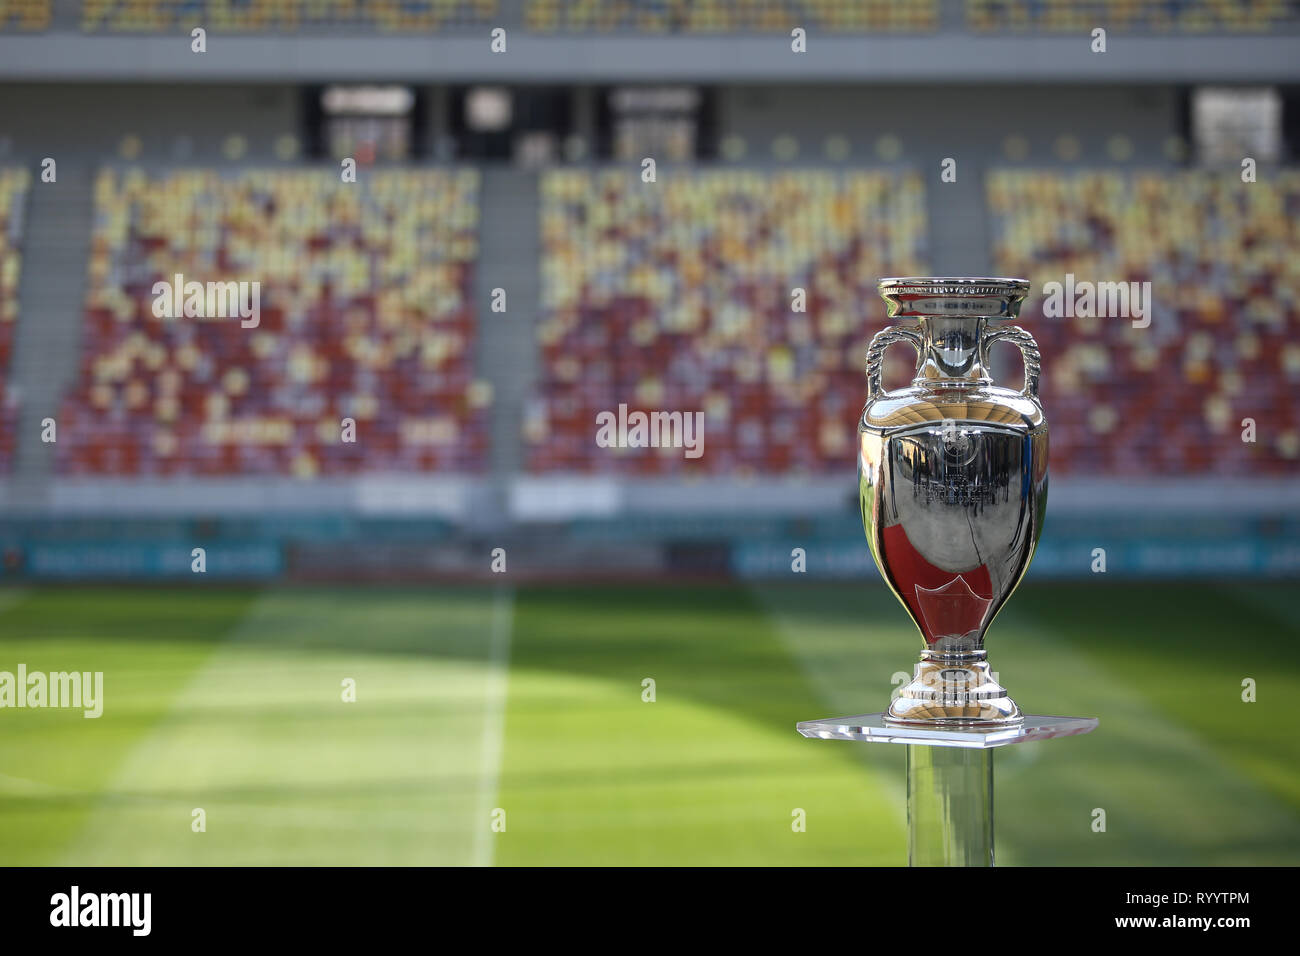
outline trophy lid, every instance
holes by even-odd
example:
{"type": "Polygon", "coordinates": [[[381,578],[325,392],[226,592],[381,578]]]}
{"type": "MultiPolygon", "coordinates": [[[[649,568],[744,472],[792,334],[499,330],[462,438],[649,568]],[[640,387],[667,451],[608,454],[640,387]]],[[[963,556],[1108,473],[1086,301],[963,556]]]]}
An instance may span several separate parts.
{"type": "Polygon", "coordinates": [[[912,317],[981,317],[991,319],[1013,319],[1018,317],[1020,306],[1030,290],[1029,280],[998,277],[891,277],[878,280],[878,292],[888,305],[888,313],[891,318],[912,317]]]}

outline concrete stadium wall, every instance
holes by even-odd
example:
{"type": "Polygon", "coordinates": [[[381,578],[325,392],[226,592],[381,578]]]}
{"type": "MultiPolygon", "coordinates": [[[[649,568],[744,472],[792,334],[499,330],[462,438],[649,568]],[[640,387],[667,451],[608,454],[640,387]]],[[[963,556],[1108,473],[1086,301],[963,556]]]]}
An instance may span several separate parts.
{"type": "Polygon", "coordinates": [[[981,85],[967,86],[854,84],[826,86],[728,86],[719,91],[720,132],[740,136],[749,141],[748,160],[771,158],[771,142],[780,135],[792,135],[808,146],[800,158],[823,159],[822,146],[828,136],[843,136],[850,144],[852,161],[879,162],[874,145],[883,134],[893,134],[903,142],[903,159],[937,164],[944,157],[970,157],[986,163],[1001,160],[1005,138],[1018,133],[1030,143],[1030,160],[1053,162],[1052,141],[1064,132],[1078,137],[1082,151],[1076,164],[1107,163],[1106,141],[1116,134],[1128,137],[1135,147],[1134,159],[1161,160],[1165,139],[1178,131],[1178,91],[1172,86],[981,85]]]}
{"type": "Polygon", "coordinates": [[[1106,53],[1092,53],[1089,33],[1061,36],[974,36],[962,30],[926,36],[887,35],[857,36],[811,34],[807,53],[791,53],[789,36],[537,36],[518,29],[508,34],[507,51],[493,54],[488,27],[457,35],[389,36],[234,36],[209,33],[207,53],[192,53],[188,33],[160,36],[88,36],[70,31],[33,36],[0,36],[0,77],[48,80],[258,81],[389,80],[405,81],[628,82],[698,81],[721,82],[974,82],[1269,82],[1298,75],[1295,30],[1262,36],[1135,36],[1112,33],[1106,53]]]}
{"type": "MultiPolygon", "coordinates": [[[[893,134],[901,139],[904,161],[935,165],[946,156],[977,158],[986,164],[1000,160],[1005,139],[1015,133],[1029,141],[1031,162],[1055,162],[1051,143],[1064,132],[1078,137],[1082,151],[1078,163],[1109,162],[1105,147],[1110,136],[1123,135],[1133,144],[1135,161],[1161,161],[1165,139],[1178,131],[1178,90],[1171,86],[992,85],[960,87],[932,85],[725,85],[717,92],[719,134],[740,136],[747,142],[746,162],[771,161],[773,140],[791,134],[801,143],[797,162],[823,162],[825,140],[842,135],[850,145],[849,163],[879,163],[875,145],[882,135],[893,134]]],[[[287,84],[12,84],[0,84],[0,158],[31,160],[68,151],[93,160],[119,159],[118,147],[127,133],[141,138],[143,162],[182,161],[189,155],[198,160],[220,158],[222,142],[235,133],[247,139],[246,160],[271,159],[277,136],[301,133],[300,87],[287,84]]],[[[449,121],[445,88],[433,87],[424,101],[430,138],[445,130],[449,121]]]]}
{"type": "Polygon", "coordinates": [[[16,158],[36,162],[43,157],[70,153],[92,160],[118,159],[118,146],[128,133],[139,137],[143,147],[141,158],[147,161],[184,159],[177,140],[187,137],[194,157],[219,157],[221,144],[232,133],[244,136],[248,144],[247,159],[271,158],[275,138],[285,133],[299,133],[298,89],[290,86],[138,84],[75,84],[8,84],[0,87],[0,141],[8,140],[8,155],[0,142],[0,161],[16,158]]]}

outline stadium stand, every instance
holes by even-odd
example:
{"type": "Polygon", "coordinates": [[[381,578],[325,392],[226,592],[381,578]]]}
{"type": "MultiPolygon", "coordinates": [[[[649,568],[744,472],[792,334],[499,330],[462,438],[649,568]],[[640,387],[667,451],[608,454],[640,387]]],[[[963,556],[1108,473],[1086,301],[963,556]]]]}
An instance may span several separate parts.
{"type": "Polygon", "coordinates": [[[811,472],[852,468],[855,417],[861,406],[863,329],[884,324],[884,310],[873,289],[876,276],[924,271],[927,256],[924,193],[919,175],[910,171],[673,170],[652,187],[626,171],[569,170],[548,172],[541,177],[542,311],[538,327],[542,366],[538,393],[525,412],[524,433],[530,470],[664,474],[682,471],[734,474],[811,472]],[[593,441],[597,412],[615,411],[622,402],[634,410],[704,411],[708,453],[698,460],[685,459],[681,448],[598,450],[593,441]],[[794,289],[807,290],[806,312],[792,310],[794,289]]]}
{"type": "Polygon", "coordinates": [[[966,0],[967,24],[973,32],[1088,32],[1097,27],[1136,33],[1263,33],[1284,26],[1300,26],[1300,5],[1293,0],[966,0]]]}
{"type": "Polygon", "coordinates": [[[31,176],[25,169],[0,169],[0,474],[9,473],[15,446],[15,425],[17,417],[17,397],[11,394],[7,376],[12,358],[12,349],[19,308],[18,287],[22,259],[21,248],[25,199],[31,176]]]}
{"type": "MultiPolygon", "coordinates": [[[[657,0],[525,0],[522,19],[527,30],[542,34],[627,32],[653,34],[784,33],[797,26],[828,33],[932,33],[939,28],[942,0],[657,0]]],[[[219,32],[236,33],[360,30],[378,33],[435,33],[512,23],[519,13],[493,0],[97,0],[81,0],[80,29],[93,33],[164,33],[200,25],[219,32]]],[[[1134,33],[1257,34],[1300,25],[1300,4],[1293,0],[965,0],[965,24],[974,33],[1017,32],[1053,33],[1087,31],[1099,26],[1134,33]]],[[[50,27],[54,0],[0,0],[0,31],[43,31],[50,27]]]]}
{"type": "Polygon", "coordinates": [[[50,28],[53,0],[0,0],[0,32],[39,32],[50,28]]]}
{"type": "Polygon", "coordinates": [[[1300,456],[1300,416],[1295,403],[1300,366],[1300,171],[1277,171],[1245,185],[1233,171],[1063,171],[997,170],[987,180],[997,271],[1028,277],[1037,291],[1072,274],[1078,282],[1150,282],[1153,301],[1150,327],[1138,328],[1127,318],[1044,317],[1042,299],[1027,306],[1026,317],[1050,363],[1042,381],[1052,426],[1052,468],[1058,472],[1189,475],[1206,474],[1256,475],[1294,473],[1300,456]],[[1246,417],[1256,421],[1257,441],[1223,441],[1241,431],[1246,417]]]}
{"type": "Polygon", "coordinates": [[[81,369],[77,388],[66,398],[60,415],[59,470],[72,475],[280,474],[301,477],[372,472],[476,471],[483,466],[487,443],[484,408],[491,402],[490,387],[474,379],[471,360],[476,332],[470,289],[477,255],[479,173],[470,169],[373,172],[362,183],[342,184],[329,170],[180,170],[157,174],[109,169],[98,174],[81,369]],[[246,329],[238,317],[157,318],[154,284],[177,275],[199,282],[260,281],[260,323],[246,329]],[[344,418],[356,421],[356,443],[341,441],[344,418]]]}
{"type": "Polygon", "coordinates": [[[360,29],[384,33],[429,33],[484,26],[492,22],[498,11],[499,0],[248,0],[239,3],[226,0],[83,0],[82,29],[87,32],[134,33],[158,33],[196,26],[227,33],[290,32],[301,30],[360,29]]]}
{"type": "Polygon", "coordinates": [[[887,32],[930,32],[937,28],[939,0],[910,0],[906,4],[887,0],[608,0],[529,0],[524,16],[528,29],[541,33],[633,32],[638,33],[784,33],[796,27],[832,32],[868,33],[887,32]]]}

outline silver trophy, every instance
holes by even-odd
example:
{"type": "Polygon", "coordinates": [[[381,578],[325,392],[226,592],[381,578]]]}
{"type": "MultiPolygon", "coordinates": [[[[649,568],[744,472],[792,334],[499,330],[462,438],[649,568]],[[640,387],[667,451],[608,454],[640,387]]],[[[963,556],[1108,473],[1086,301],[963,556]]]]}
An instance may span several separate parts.
{"type": "Polygon", "coordinates": [[[1088,733],[1098,725],[1095,718],[1023,715],[990,670],[984,647],[985,631],[1027,571],[1042,530],[1047,498],[1048,425],[1038,395],[1040,355],[1032,335],[1012,323],[1030,287],[1026,280],[999,278],[884,278],[878,285],[892,318],[905,321],[875,334],[866,353],[867,399],[859,424],[859,492],[863,527],[878,568],[923,635],[925,645],[912,680],[899,690],[886,712],[799,722],[803,736],[907,745],[908,856],[912,865],[990,865],[994,862],[992,749],[1008,745],[1088,733]],[[1020,348],[1025,380],[1020,391],[995,385],[988,372],[989,347],[1000,340],[1020,348]],[[881,391],[884,351],[896,342],[911,345],[917,353],[916,375],[905,389],[881,391]]]}
{"type": "Polygon", "coordinates": [[[892,319],[912,319],[916,324],[892,326],[875,335],[866,353],[867,400],[859,426],[859,484],[862,522],[877,566],[924,636],[925,647],[911,683],[903,687],[887,711],[890,721],[910,723],[1005,723],[1020,720],[1020,710],[990,673],[984,646],[985,631],[1027,570],[1040,535],[1047,499],[1048,425],[1038,397],[1040,358],[1034,338],[1021,327],[1003,324],[1016,317],[1030,286],[1026,280],[971,278],[886,278],[878,286],[892,319]],[[999,340],[1015,344],[1024,356],[1025,382],[1019,391],[995,385],[988,373],[988,348],[999,340]],[[909,387],[889,393],[880,389],[884,351],[895,342],[913,345],[918,357],[915,377],[909,387]]]}

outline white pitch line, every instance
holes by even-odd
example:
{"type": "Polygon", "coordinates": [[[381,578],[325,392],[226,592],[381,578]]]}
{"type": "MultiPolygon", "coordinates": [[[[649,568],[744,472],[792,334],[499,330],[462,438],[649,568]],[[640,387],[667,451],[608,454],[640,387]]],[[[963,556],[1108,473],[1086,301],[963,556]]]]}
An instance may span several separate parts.
{"type": "Polygon", "coordinates": [[[510,645],[513,627],[514,589],[503,586],[496,591],[493,603],[490,630],[490,642],[484,692],[484,717],[480,757],[478,812],[473,820],[474,836],[472,866],[490,866],[494,863],[496,834],[491,827],[491,818],[498,792],[504,742],[505,712],[507,699],[510,645]]]}

